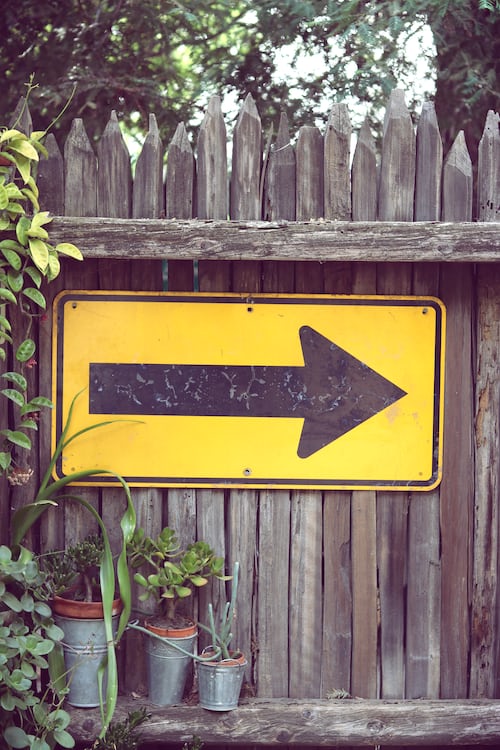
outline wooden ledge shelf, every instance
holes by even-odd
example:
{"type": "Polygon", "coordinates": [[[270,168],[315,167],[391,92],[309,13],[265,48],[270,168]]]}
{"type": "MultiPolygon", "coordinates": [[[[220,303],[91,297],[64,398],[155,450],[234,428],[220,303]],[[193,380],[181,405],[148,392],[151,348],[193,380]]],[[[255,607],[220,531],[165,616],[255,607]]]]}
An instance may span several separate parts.
{"type": "Polygon", "coordinates": [[[51,226],[51,237],[54,242],[74,242],[87,258],[131,259],[248,260],[320,261],[431,262],[498,262],[500,258],[500,224],[479,222],[461,223],[429,222],[355,222],[318,220],[306,222],[286,222],[154,219],[130,219],[54,217],[51,226]]]}
{"type": "MultiPolygon", "coordinates": [[[[279,746],[288,745],[345,746],[404,745],[409,746],[428,745],[500,745],[500,700],[376,700],[354,699],[330,700],[257,699],[243,700],[236,710],[219,713],[184,704],[173,707],[160,708],[148,705],[143,699],[121,697],[115,715],[115,721],[125,718],[128,712],[145,704],[151,717],[141,728],[142,741],[150,743],[183,743],[197,735],[207,744],[241,745],[245,744],[279,746]]],[[[99,709],[71,709],[71,730],[76,740],[86,742],[96,739],[100,726],[99,709]]]]}

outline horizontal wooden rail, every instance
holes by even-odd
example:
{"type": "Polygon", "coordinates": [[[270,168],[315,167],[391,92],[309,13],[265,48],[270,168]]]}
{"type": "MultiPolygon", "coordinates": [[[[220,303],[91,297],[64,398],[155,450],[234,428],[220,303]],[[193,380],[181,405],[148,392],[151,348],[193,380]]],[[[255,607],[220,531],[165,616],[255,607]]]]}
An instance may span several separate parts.
{"type": "MultiPolygon", "coordinates": [[[[222,744],[346,746],[401,745],[411,746],[426,745],[500,745],[500,701],[486,700],[374,700],[355,699],[333,700],[252,699],[243,702],[233,711],[218,713],[195,706],[182,705],[165,708],[147,706],[150,718],[141,729],[142,741],[150,743],[182,743],[197,735],[206,743],[222,744]]],[[[78,741],[89,742],[97,736],[100,724],[98,709],[76,709],[71,710],[71,731],[78,741]]],[[[128,711],[136,710],[141,702],[136,698],[120,698],[115,716],[116,721],[125,718],[128,711]]]]}
{"type": "Polygon", "coordinates": [[[51,227],[51,240],[74,242],[88,258],[171,259],[279,260],[409,262],[491,262],[500,260],[500,223],[380,222],[339,222],[321,220],[306,222],[273,222],[131,219],[54,217],[51,227]]]}

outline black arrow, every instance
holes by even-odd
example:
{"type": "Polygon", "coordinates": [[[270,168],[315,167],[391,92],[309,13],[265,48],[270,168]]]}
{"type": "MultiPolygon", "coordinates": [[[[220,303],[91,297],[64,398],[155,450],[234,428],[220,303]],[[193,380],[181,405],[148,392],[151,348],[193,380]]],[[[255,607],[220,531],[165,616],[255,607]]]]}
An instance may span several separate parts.
{"type": "Polygon", "coordinates": [[[90,413],[106,414],[231,417],[294,417],[303,419],[304,423],[297,451],[299,457],[306,458],[403,397],[407,393],[307,325],[299,330],[305,366],[208,365],[178,364],[136,364],[90,363],[90,413]]]}

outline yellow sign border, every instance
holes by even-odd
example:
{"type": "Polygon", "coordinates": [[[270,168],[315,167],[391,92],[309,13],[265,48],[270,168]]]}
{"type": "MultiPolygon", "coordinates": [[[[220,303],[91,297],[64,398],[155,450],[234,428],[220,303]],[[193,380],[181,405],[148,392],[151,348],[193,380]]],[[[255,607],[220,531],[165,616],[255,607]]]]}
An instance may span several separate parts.
{"type": "MultiPolygon", "coordinates": [[[[97,302],[111,305],[118,302],[126,302],[125,310],[130,309],[130,303],[155,302],[179,303],[186,310],[201,303],[239,303],[260,312],[264,305],[294,305],[301,315],[303,310],[335,306],[378,309],[382,308],[400,310],[411,308],[433,311],[435,317],[434,362],[432,405],[432,436],[426,433],[426,466],[432,464],[432,470],[422,481],[416,477],[368,478],[296,476],[253,476],[250,470],[243,468],[239,476],[191,476],[189,471],[170,476],[141,476],[136,472],[128,475],[121,471],[132,486],[179,487],[224,487],[268,489],[373,489],[425,491],[435,488],[441,480],[442,468],[442,434],[444,399],[445,313],[444,304],[436,297],[360,295],[319,295],[208,293],[81,291],[61,291],[54,301],[53,355],[53,399],[55,406],[53,414],[52,448],[60,437],[71,399],[80,388],[81,382],[72,387],[67,382],[70,376],[63,360],[69,345],[65,338],[65,305],[70,305],[69,310],[83,302],[97,302]]],[[[100,461],[93,466],[70,466],[63,453],[63,458],[58,462],[55,473],[58,478],[82,468],[114,469],[100,461]]],[[[101,475],[77,484],[85,486],[112,486],[117,483],[112,477],[101,475]]],[[[263,364],[274,364],[275,352],[271,345],[264,355],[263,364]]],[[[178,427],[186,418],[168,416],[160,419],[168,419],[178,427]]],[[[81,428],[77,411],[72,433],[81,428]]],[[[276,420],[273,425],[267,419],[266,432],[272,433],[276,420]]],[[[291,431],[300,420],[289,420],[291,431]]],[[[221,330],[225,325],[224,314],[218,324],[221,330]]],[[[226,444],[231,445],[234,441],[230,433],[226,444]]],[[[378,433],[373,432],[371,440],[379,440],[378,433]]],[[[95,432],[91,440],[96,441],[101,439],[95,432]]],[[[87,333],[93,334],[99,329],[92,327],[87,333]]],[[[211,435],[202,428],[199,434],[211,435]]],[[[278,431],[275,439],[281,440],[278,431]]]]}

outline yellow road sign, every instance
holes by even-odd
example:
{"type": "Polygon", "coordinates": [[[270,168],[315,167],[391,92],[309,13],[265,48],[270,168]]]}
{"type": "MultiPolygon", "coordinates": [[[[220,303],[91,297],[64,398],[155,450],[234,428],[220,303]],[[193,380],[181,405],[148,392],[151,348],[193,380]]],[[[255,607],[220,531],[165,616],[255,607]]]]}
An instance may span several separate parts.
{"type": "MultiPolygon", "coordinates": [[[[115,419],[114,423],[76,438],[67,448],[57,466],[58,477],[92,467],[119,472],[134,486],[222,486],[268,488],[373,488],[427,490],[437,486],[441,477],[445,308],[437,298],[391,296],[192,294],[70,291],[61,293],[54,302],[54,442],[60,437],[73,396],[83,390],[76,402],[70,432],[75,433],[93,423],[115,419]]],[[[87,482],[102,485],[114,482],[104,474],[87,482]]]]}

